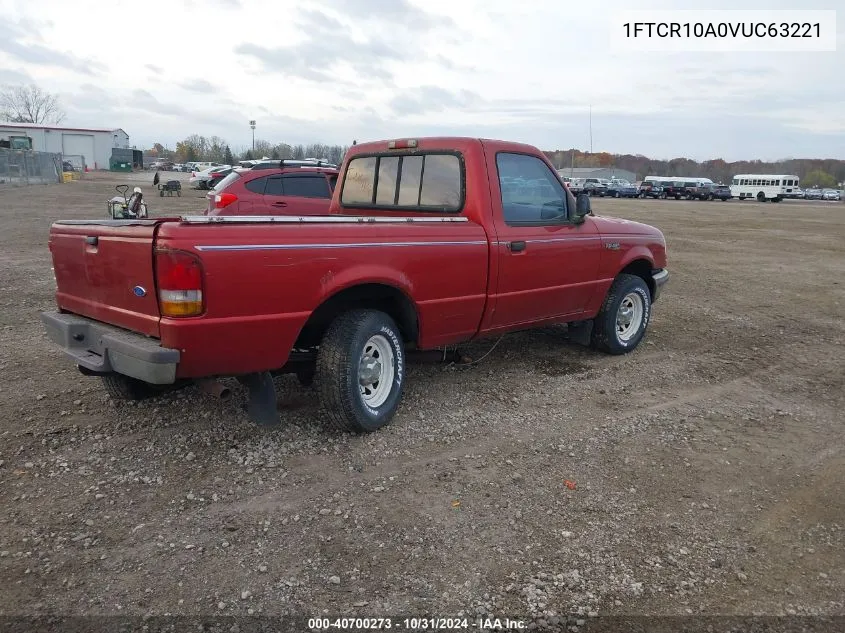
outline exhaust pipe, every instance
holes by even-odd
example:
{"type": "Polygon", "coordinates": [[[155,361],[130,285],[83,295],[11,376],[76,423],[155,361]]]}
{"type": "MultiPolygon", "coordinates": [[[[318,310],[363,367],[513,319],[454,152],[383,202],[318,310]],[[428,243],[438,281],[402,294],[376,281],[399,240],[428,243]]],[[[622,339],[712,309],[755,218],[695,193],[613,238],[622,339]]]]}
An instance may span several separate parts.
{"type": "Polygon", "coordinates": [[[231,390],[227,387],[218,381],[213,379],[201,379],[194,381],[205,393],[223,401],[228,400],[231,395],[231,390]]]}

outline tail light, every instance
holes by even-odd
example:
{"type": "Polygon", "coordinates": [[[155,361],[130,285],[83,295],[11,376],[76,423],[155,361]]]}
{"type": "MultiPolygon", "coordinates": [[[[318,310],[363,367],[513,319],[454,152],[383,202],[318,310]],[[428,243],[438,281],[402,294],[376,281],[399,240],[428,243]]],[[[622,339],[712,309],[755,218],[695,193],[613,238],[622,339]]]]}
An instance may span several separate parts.
{"type": "Polygon", "coordinates": [[[214,205],[216,209],[222,209],[237,201],[238,199],[237,195],[230,193],[219,193],[214,195],[214,205]]]}
{"type": "Polygon", "coordinates": [[[156,251],[155,258],[156,277],[160,310],[161,316],[172,317],[187,317],[200,315],[204,311],[203,290],[203,271],[201,262],[198,258],[188,252],[169,250],[156,251]]]}

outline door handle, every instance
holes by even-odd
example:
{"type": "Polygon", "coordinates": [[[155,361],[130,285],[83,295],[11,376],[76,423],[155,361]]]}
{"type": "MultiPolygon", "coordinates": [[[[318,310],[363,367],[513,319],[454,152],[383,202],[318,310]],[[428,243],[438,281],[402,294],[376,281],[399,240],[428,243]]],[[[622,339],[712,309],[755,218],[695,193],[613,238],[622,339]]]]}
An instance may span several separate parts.
{"type": "Polygon", "coordinates": [[[510,250],[513,252],[523,252],[526,248],[526,241],[511,241],[508,245],[510,250]]]}
{"type": "Polygon", "coordinates": [[[287,203],[282,201],[279,201],[272,203],[272,206],[281,207],[286,207],[287,205],[287,203]]]}

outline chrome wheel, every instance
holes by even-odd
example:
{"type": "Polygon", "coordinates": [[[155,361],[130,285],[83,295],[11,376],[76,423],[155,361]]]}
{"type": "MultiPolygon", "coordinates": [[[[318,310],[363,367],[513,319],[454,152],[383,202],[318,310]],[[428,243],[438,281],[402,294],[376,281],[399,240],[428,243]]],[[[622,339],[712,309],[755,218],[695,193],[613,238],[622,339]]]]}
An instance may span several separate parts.
{"type": "Polygon", "coordinates": [[[629,292],[622,300],[618,309],[616,319],[616,328],[617,338],[622,342],[626,342],[632,339],[638,332],[643,322],[644,308],[642,296],[635,292],[629,292]]]}
{"type": "Polygon", "coordinates": [[[364,346],[359,364],[358,375],[358,380],[361,396],[365,404],[372,408],[378,408],[386,401],[392,390],[395,374],[393,349],[388,340],[380,334],[376,334],[368,339],[364,346]]]}

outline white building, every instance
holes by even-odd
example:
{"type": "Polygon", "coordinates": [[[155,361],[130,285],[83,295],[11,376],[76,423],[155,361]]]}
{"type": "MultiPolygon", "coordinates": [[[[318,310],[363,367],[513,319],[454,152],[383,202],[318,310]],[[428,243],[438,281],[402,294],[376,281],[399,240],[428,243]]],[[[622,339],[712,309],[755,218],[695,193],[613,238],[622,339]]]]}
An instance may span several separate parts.
{"type": "Polygon", "coordinates": [[[85,164],[89,169],[108,169],[113,148],[129,148],[129,137],[123,129],[102,129],[76,128],[19,123],[0,122],[0,140],[6,140],[11,136],[25,136],[31,138],[31,149],[35,151],[58,153],[69,156],[83,156],[85,164]]]}

